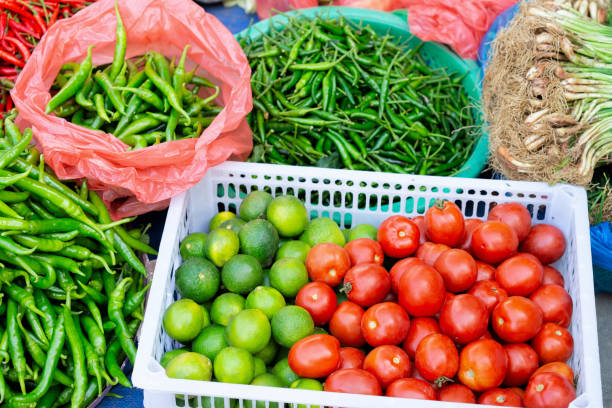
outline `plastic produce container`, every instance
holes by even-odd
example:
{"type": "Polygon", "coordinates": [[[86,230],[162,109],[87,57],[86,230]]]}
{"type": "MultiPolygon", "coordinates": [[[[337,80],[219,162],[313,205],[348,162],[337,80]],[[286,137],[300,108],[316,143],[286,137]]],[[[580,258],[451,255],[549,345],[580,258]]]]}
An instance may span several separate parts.
{"type": "MultiPolygon", "coordinates": [[[[162,319],[165,309],[178,298],[174,282],[175,271],[180,266],[179,243],[191,232],[206,232],[209,220],[220,211],[236,211],[241,201],[241,195],[256,189],[265,189],[273,195],[289,194],[297,196],[304,202],[312,218],[322,216],[332,218],[345,229],[364,222],[378,226],[386,218],[397,213],[412,216],[421,215],[436,198],[443,198],[459,204],[465,216],[485,219],[494,203],[521,202],[533,213],[533,223],[549,223],[561,228],[567,240],[567,248],[563,257],[554,265],[563,273],[567,289],[573,300],[574,313],[570,327],[575,343],[574,353],[569,363],[576,373],[578,398],[570,406],[575,408],[602,407],[602,397],[588,220],[586,194],[582,188],[565,185],[551,186],[541,183],[404,175],[343,170],[230,162],[210,169],[200,183],[188,192],[173,198],[168,213],[144,320],[132,379],[135,386],[144,389],[144,406],[148,408],[176,407],[175,395],[190,396],[227,397],[224,407],[229,408],[230,398],[240,399],[236,407],[244,407],[247,400],[290,403],[293,408],[296,403],[345,408],[397,407],[408,402],[393,398],[185,380],[169,379],[159,361],[164,352],[180,347],[163,332],[162,319]]],[[[431,401],[410,400],[409,407],[452,408],[455,404],[431,401]]],[[[188,406],[201,407],[201,401],[198,397],[188,406]]]]}

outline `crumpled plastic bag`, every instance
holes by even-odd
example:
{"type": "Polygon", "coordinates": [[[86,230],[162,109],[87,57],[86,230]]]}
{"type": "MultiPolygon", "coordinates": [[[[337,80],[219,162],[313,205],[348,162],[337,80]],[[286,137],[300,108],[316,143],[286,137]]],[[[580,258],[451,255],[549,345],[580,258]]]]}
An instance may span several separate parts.
{"type": "Polygon", "coordinates": [[[318,6],[318,0],[256,0],[256,8],[258,16],[262,20],[267,18],[274,14],[271,10],[277,10],[282,12],[289,11],[293,9],[316,7],[318,6]]]}
{"type": "Polygon", "coordinates": [[[595,291],[612,292],[612,225],[609,221],[590,227],[592,260],[594,268],[595,291]]]}
{"type": "Polygon", "coordinates": [[[103,197],[115,219],[165,208],[170,198],[187,190],[201,179],[207,168],[221,163],[229,159],[245,160],[252,148],[252,135],[245,116],[252,110],[250,70],[245,54],[233,36],[221,22],[190,0],[138,0],[120,1],[119,8],[128,36],[127,58],[142,55],[149,51],[157,51],[170,58],[180,56],[185,44],[190,44],[188,69],[192,69],[196,63],[200,66],[200,73],[222,88],[218,102],[225,107],[198,139],[187,139],[168,142],[133,151],[127,151],[128,146],[112,135],[80,127],[58,117],[43,113],[51,96],[49,90],[62,64],[73,61],[80,62],[85,58],[88,46],[94,44],[93,59],[94,66],[112,62],[116,38],[116,20],[113,0],[100,0],[68,19],[60,21],[52,26],[37,47],[19,77],[11,94],[19,111],[18,124],[21,128],[31,126],[37,142],[42,146],[45,162],[51,166],[60,179],[87,179],[91,188],[103,191],[103,197]]]}
{"type": "Polygon", "coordinates": [[[362,8],[366,8],[378,10],[383,11],[393,11],[399,9],[406,8],[407,5],[404,0],[338,0],[333,3],[334,6],[344,6],[362,8]]]}

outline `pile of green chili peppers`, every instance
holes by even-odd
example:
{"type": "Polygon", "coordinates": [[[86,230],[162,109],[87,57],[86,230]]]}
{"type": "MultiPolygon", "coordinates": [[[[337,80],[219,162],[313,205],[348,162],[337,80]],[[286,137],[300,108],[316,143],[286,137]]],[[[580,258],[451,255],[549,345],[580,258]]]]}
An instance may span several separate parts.
{"type": "Polygon", "coordinates": [[[343,18],[329,20],[322,17],[312,20],[299,15],[280,28],[270,20],[270,33],[254,33],[258,39],[251,41],[248,34],[239,40],[251,64],[254,109],[249,118],[256,145],[249,161],[281,164],[306,165],[417,174],[450,175],[459,170],[469,157],[477,137],[469,102],[462,84],[463,77],[428,67],[419,53],[420,47],[410,48],[391,35],[380,35],[369,26],[357,26],[343,18]]]}
{"type": "Polygon", "coordinates": [[[141,321],[147,288],[145,267],[136,255],[137,251],[156,254],[141,238],[141,231],[127,231],[122,225],[132,219],[113,222],[101,198],[83,182],[80,186],[63,183],[45,169],[44,156],[28,145],[32,139],[32,129],[25,129],[22,135],[13,121],[14,113],[5,119],[0,134],[0,405],[13,408],[34,407],[85,407],[109,385],[120,384],[132,386],[120,367],[126,355],[133,364],[136,352],[134,337],[141,321]]]}
{"type": "Polygon", "coordinates": [[[68,63],[63,66],[53,85],[57,91],[47,105],[46,112],[68,119],[73,123],[87,128],[111,133],[133,149],[138,149],[163,142],[186,138],[197,138],[212,122],[221,109],[214,101],[219,94],[219,87],[192,71],[186,72],[185,63],[189,45],[186,46],[176,67],[164,56],[155,52],[149,52],[144,57],[133,60],[125,60],[127,40],[126,32],[117,8],[117,41],[113,60],[111,65],[92,67],[92,54],[93,46],[89,47],[86,59],[80,64],[68,63]],[[198,95],[203,88],[209,88],[207,97],[203,98],[198,95]]]}

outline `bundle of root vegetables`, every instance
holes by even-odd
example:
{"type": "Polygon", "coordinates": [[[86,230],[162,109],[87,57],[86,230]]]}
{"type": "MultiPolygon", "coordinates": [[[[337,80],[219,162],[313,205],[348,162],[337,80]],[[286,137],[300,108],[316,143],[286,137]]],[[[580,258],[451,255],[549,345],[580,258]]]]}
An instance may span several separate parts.
{"type": "Polygon", "coordinates": [[[490,64],[485,75],[483,95],[484,109],[490,125],[490,145],[493,167],[509,178],[557,183],[564,182],[581,185],[591,189],[589,194],[593,220],[605,221],[612,218],[612,196],[606,174],[612,170],[612,29],[607,20],[610,4],[608,0],[548,1],[536,0],[523,3],[518,14],[507,29],[499,34],[493,45],[490,64]]]}

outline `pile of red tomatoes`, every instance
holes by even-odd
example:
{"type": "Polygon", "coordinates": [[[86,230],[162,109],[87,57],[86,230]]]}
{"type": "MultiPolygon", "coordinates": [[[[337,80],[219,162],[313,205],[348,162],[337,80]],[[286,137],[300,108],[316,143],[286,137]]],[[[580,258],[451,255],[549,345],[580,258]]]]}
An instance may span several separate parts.
{"type": "Polygon", "coordinates": [[[295,343],[289,353],[289,365],[298,376],[325,379],[325,391],[506,406],[545,407],[566,407],[576,396],[573,371],[566,363],[573,351],[573,338],[568,330],[574,306],[558,270],[548,265],[562,257],[567,243],[559,228],[547,224],[531,225],[531,215],[522,204],[508,203],[494,206],[486,221],[465,218],[454,202],[438,202],[422,216],[412,219],[399,215],[386,219],[378,229],[377,240],[362,238],[349,242],[344,248],[330,243],[319,244],[309,252],[306,264],[312,282],[303,287],[296,299],[296,304],[308,310],[317,326],[328,328],[330,334],[314,334],[295,343]],[[346,293],[348,300],[337,305],[334,287],[346,293]]]}

